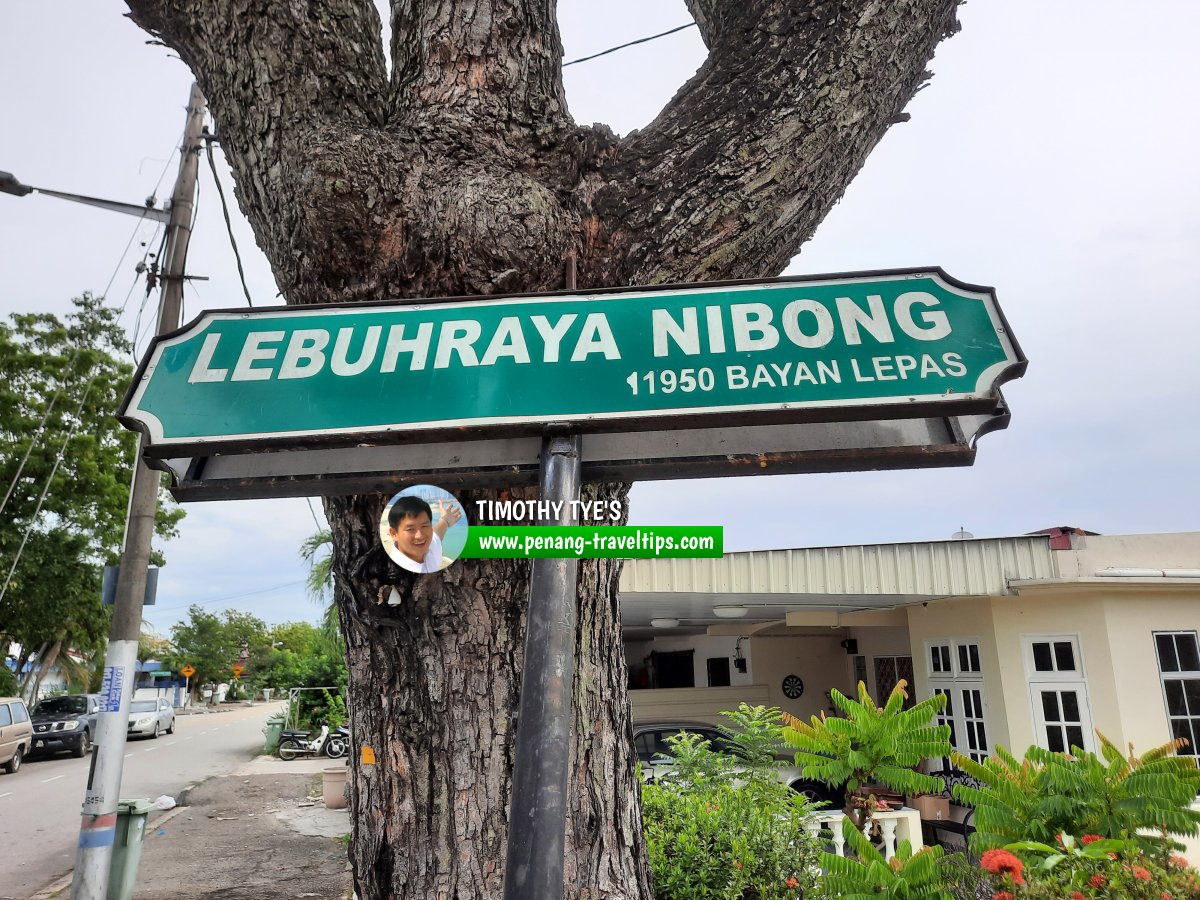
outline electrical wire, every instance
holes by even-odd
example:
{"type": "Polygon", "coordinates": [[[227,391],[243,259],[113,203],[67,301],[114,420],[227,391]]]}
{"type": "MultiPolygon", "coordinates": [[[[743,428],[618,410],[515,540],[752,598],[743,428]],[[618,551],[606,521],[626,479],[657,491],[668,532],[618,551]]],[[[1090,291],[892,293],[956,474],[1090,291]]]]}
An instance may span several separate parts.
{"type": "Polygon", "coordinates": [[[198,601],[191,603],[165,607],[156,607],[156,612],[162,612],[188,608],[192,606],[205,606],[220,603],[224,603],[252,596],[273,592],[302,584],[306,581],[302,579],[262,589],[227,597],[210,600],[198,601]]]}
{"type": "MultiPolygon", "coordinates": [[[[32,452],[39,440],[68,381],[68,377],[83,349],[82,347],[74,347],[63,369],[63,373],[38,425],[30,439],[29,444],[23,457],[7,488],[3,499],[0,503],[0,515],[4,511],[24,471],[32,452]]],[[[143,223],[144,217],[139,217],[139,221],[132,232],[101,296],[105,300],[143,223]]],[[[118,311],[118,320],[124,312],[132,291],[132,287],[118,311]]],[[[135,277],[134,286],[138,282],[135,277]]]]}
{"type": "Polygon", "coordinates": [[[326,528],[322,525],[318,517],[312,504],[312,497],[305,497],[309,509],[317,529],[319,533],[326,528]]]}
{"type": "Polygon", "coordinates": [[[576,59],[562,64],[563,68],[580,63],[592,60],[632,46],[638,45],[664,37],[695,26],[695,21],[669,30],[664,32],[634,40],[591,55],[576,59]]]}
{"type": "Polygon", "coordinates": [[[242,259],[233,233],[230,215],[225,196],[215,163],[212,147],[213,140],[206,141],[207,158],[218,193],[228,234],[237,265],[239,276],[245,297],[249,306],[254,307],[246,282],[242,259]]]}
{"type": "MultiPolygon", "coordinates": [[[[37,517],[40,513],[51,486],[63,459],[68,445],[74,436],[74,432],[69,432],[63,442],[56,457],[53,467],[46,480],[34,511],[32,515],[3,586],[0,590],[0,602],[2,602],[11,583],[23,552],[34,529],[37,517]]],[[[98,373],[98,369],[92,375],[87,384],[82,399],[75,413],[77,417],[81,414],[98,373]]]]}
{"type": "MultiPolygon", "coordinates": [[[[77,346],[73,350],[64,368],[59,384],[30,440],[23,457],[6,490],[4,498],[0,503],[0,515],[4,511],[23,473],[34,448],[43,434],[51,414],[68,381],[68,376],[84,348],[77,346]]],[[[66,446],[73,434],[68,433],[40,497],[25,534],[14,559],[12,567],[0,593],[0,600],[5,595],[54,477],[61,463],[66,446]]],[[[144,213],[139,219],[128,240],[101,296],[105,300],[145,219],[144,213]]],[[[155,198],[170,165],[172,154],[168,154],[168,158],[151,194],[155,198]]],[[[93,384],[97,373],[93,371],[76,415],[81,411],[93,384]]],[[[123,315],[137,280],[136,277],[117,314],[117,320],[123,315]]],[[[176,145],[182,144],[182,135],[176,145]]],[[[148,244],[153,241],[153,234],[148,244]]],[[[156,225],[156,232],[160,225],[156,225]]]]}

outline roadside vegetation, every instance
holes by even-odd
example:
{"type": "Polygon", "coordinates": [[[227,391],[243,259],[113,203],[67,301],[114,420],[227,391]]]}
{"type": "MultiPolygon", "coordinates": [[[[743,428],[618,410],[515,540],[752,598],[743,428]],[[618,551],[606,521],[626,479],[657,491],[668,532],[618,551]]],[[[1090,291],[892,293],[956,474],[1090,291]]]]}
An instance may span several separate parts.
{"type": "Polygon", "coordinates": [[[1068,755],[1031,747],[1020,761],[1003,748],[982,764],[953,753],[942,727],[933,725],[939,706],[930,700],[904,711],[904,683],[879,707],[861,683],[856,701],[834,691],[834,702],[845,715],[800,722],[773,708],[745,706],[727,713],[726,746],[719,749],[686,732],[673,739],[669,774],[642,787],[643,814],[656,895],[663,900],[797,900],[801,898],[925,898],[937,900],[1200,900],[1200,875],[1180,853],[1179,837],[1200,835],[1200,814],[1190,808],[1200,789],[1200,770],[1178,740],[1136,756],[1131,746],[1124,754],[1101,734],[1099,754],[1073,748],[1068,755]],[[889,805],[877,797],[884,787],[941,790],[915,769],[924,758],[949,757],[981,786],[955,786],[954,801],[974,807],[977,829],[969,838],[966,853],[947,853],[938,846],[916,849],[901,840],[892,859],[885,858],[871,820],[889,805]],[[833,853],[833,834],[812,828],[812,817],[833,818],[779,782],[773,771],[782,744],[797,748],[796,760],[807,776],[847,790],[846,810],[829,824],[840,831],[845,855],[833,853]]]}

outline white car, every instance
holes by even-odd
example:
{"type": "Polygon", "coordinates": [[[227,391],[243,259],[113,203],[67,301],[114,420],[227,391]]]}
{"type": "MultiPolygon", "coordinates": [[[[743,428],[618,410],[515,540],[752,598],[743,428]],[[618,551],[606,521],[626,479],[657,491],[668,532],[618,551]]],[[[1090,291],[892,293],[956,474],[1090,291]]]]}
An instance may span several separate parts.
{"type": "Polygon", "coordinates": [[[146,736],[156,738],[162,733],[173,734],[175,729],[175,715],[170,702],[165,698],[144,700],[132,700],[130,707],[127,736],[146,736]]]}

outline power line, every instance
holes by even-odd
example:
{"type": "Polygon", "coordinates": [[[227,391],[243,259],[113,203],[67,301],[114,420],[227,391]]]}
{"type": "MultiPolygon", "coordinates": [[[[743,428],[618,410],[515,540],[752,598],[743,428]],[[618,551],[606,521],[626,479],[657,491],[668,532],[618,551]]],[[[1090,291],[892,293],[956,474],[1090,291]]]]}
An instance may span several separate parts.
{"type": "MultiPolygon", "coordinates": [[[[30,439],[29,444],[0,504],[0,514],[5,509],[24,471],[33,450],[44,433],[50,416],[68,381],[68,376],[84,348],[80,346],[74,346],[65,366],[57,387],[38,425],[30,439]]],[[[67,445],[75,433],[69,430],[67,436],[44,486],[38,502],[17,552],[10,571],[0,592],[0,600],[5,595],[43,505],[51,485],[60,465],[67,445]]],[[[101,296],[101,301],[107,301],[107,296],[144,221],[144,213],[135,225],[101,296]]],[[[155,198],[170,165],[172,155],[168,153],[168,158],[151,194],[151,199],[155,198]]],[[[89,379],[76,416],[80,415],[99,370],[98,368],[89,379]]],[[[136,276],[117,314],[117,320],[123,315],[138,279],[136,276]]],[[[147,245],[153,241],[153,236],[161,226],[157,225],[147,245]]],[[[147,212],[153,207],[151,203],[147,208],[147,212]]]]}
{"type": "MultiPolygon", "coordinates": [[[[207,157],[220,200],[227,231],[235,258],[241,283],[248,305],[252,307],[253,303],[246,283],[244,270],[242,261],[232,228],[229,210],[215,163],[212,147],[215,137],[210,136],[210,140],[206,141],[207,157]]],[[[207,128],[204,128],[204,133],[208,134],[207,128]]]]}
{"type": "Polygon", "coordinates": [[[634,40],[591,55],[576,59],[562,64],[562,68],[580,63],[592,60],[626,48],[655,40],[695,26],[695,21],[669,30],[664,32],[634,40]]]}
{"type": "Polygon", "coordinates": [[[270,593],[289,587],[293,587],[304,583],[303,579],[281,584],[271,587],[227,597],[167,607],[156,607],[154,611],[159,612],[190,608],[192,606],[204,606],[227,602],[261,594],[270,593]]]}

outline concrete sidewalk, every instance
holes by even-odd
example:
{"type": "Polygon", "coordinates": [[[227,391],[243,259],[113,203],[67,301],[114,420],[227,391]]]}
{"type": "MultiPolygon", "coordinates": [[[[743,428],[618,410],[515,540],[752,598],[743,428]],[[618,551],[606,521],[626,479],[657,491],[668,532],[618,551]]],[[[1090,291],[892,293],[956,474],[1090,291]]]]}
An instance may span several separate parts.
{"type": "MultiPolygon", "coordinates": [[[[351,827],[347,809],[326,809],[322,797],[322,770],[345,764],[345,760],[303,759],[287,762],[261,755],[229,775],[209,778],[175,798],[181,804],[168,812],[154,812],[148,817],[134,900],[290,900],[296,898],[343,900],[351,896],[352,881],[347,856],[347,840],[351,827]]],[[[35,895],[31,900],[66,897],[70,892],[69,877],[35,895]]]]}

